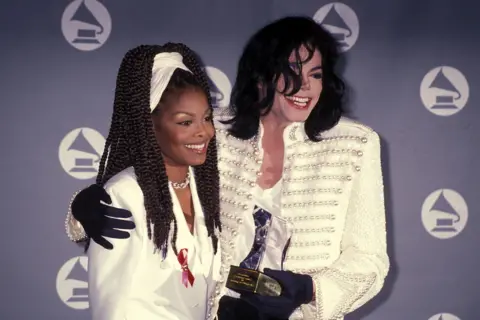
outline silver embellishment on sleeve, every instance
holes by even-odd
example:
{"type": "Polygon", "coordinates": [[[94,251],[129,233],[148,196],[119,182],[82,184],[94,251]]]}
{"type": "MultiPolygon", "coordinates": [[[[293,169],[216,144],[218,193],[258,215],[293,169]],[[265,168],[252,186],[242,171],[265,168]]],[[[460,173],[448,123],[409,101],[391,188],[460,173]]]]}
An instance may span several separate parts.
{"type": "Polygon", "coordinates": [[[77,243],[83,241],[87,238],[87,236],[81,224],[76,221],[75,220],[72,214],[71,210],[71,206],[75,198],[81,190],[79,190],[72,195],[69,205],[68,210],[65,221],[65,231],[67,235],[70,240],[77,243]]]}

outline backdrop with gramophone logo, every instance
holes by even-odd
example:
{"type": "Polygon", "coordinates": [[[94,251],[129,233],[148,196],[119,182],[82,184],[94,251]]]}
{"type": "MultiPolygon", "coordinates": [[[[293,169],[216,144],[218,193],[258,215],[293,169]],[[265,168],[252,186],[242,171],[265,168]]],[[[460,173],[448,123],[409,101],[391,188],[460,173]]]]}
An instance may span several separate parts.
{"type": "Polygon", "coordinates": [[[383,291],[372,301],[346,319],[395,320],[480,320],[480,259],[477,248],[480,241],[478,169],[480,129],[475,125],[480,119],[478,91],[480,78],[478,20],[480,5],[473,1],[376,0],[332,2],[320,0],[164,1],[31,0],[3,2],[0,14],[2,49],[0,53],[2,103],[1,116],[2,169],[5,183],[2,188],[2,298],[0,304],[0,319],[89,319],[88,303],[87,260],[80,247],[68,241],[64,231],[64,219],[71,194],[94,181],[110,123],[116,74],[121,60],[127,50],[139,44],[161,44],[169,41],[186,43],[202,57],[209,75],[216,107],[227,106],[238,59],[247,38],[269,21],[287,15],[307,15],[324,25],[342,44],[344,76],[351,88],[350,109],[356,118],[377,130],[382,138],[387,206],[389,252],[392,260],[392,268],[383,291]]]}

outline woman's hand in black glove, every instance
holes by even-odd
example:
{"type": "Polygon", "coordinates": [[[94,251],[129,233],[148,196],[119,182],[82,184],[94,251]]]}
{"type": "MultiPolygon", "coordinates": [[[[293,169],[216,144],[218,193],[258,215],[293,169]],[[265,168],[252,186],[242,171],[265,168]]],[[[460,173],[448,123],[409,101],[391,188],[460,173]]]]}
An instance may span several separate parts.
{"type": "Polygon", "coordinates": [[[123,220],[117,218],[132,218],[131,212],[127,210],[112,207],[101,203],[102,201],[108,204],[112,203],[111,199],[107,192],[99,185],[93,184],[80,192],[74,199],[71,206],[71,211],[73,216],[83,227],[87,235],[98,244],[107,249],[112,250],[113,246],[105,237],[120,239],[126,239],[130,237],[130,232],[119,230],[117,229],[130,230],[135,228],[134,222],[129,220],[123,220]]]}

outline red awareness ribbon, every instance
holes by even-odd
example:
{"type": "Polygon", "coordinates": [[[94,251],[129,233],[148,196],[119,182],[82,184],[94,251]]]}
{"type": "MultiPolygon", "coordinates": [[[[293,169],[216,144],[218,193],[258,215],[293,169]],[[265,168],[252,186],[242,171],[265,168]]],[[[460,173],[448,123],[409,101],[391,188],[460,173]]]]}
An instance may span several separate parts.
{"type": "Polygon", "coordinates": [[[192,287],[195,279],[193,275],[188,267],[188,249],[181,249],[177,257],[179,263],[180,263],[182,271],[182,282],[184,286],[188,288],[188,284],[189,282],[192,287]]]}

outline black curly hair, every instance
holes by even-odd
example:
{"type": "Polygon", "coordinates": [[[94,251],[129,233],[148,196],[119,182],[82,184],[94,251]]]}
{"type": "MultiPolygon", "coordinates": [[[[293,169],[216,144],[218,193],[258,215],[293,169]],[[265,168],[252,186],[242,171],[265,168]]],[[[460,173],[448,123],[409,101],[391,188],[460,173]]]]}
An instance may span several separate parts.
{"type": "Polygon", "coordinates": [[[293,95],[299,91],[302,85],[301,64],[310,60],[316,49],[321,53],[323,74],[323,89],[318,102],[305,122],[305,131],[311,141],[321,141],[320,133],[335,126],[344,112],[343,101],[345,90],[345,84],[339,76],[334,72],[339,56],[338,44],[329,32],[309,17],[296,16],[289,16],[275,21],[262,28],[250,38],[243,51],[237,67],[237,76],[232,91],[230,107],[233,114],[232,118],[223,122],[230,125],[229,132],[234,136],[241,139],[249,139],[258,133],[260,117],[269,113],[272,107],[278,80],[282,74],[286,83],[285,89],[281,93],[287,95],[293,95]],[[294,72],[290,66],[289,57],[295,51],[300,72],[294,72]],[[299,63],[300,59],[299,50],[303,45],[310,53],[306,60],[299,63]],[[265,88],[265,97],[259,97],[259,84],[265,88]],[[290,92],[286,91],[291,88],[290,92]]]}
{"type": "MultiPolygon", "coordinates": [[[[165,167],[159,146],[155,138],[150,109],[150,92],[153,62],[156,55],[163,52],[177,52],[183,56],[183,62],[192,73],[178,69],[174,73],[157,107],[191,88],[202,90],[207,97],[209,105],[212,110],[212,103],[206,74],[194,52],[183,44],[169,43],[162,45],[142,45],[128,51],[123,59],[118,73],[115,93],[114,108],[111,125],[100,164],[96,183],[102,186],[117,173],[129,167],[133,167],[143,194],[147,217],[148,237],[152,238],[151,224],[153,224],[153,239],[156,250],[161,250],[163,255],[166,256],[171,223],[175,223],[171,243],[174,253],[178,255],[176,246],[177,228],[165,167]]],[[[219,176],[217,162],[216,140],[214,136],[209,144],[205,164],[193,167],[196,182],[202,186],[198,188],[198,195],[203,208],[209,237],[211,236],[215,254],[217,251],[218,239],[214,232],[215,227],[221,230],[219,215],[219,176]]]]}

